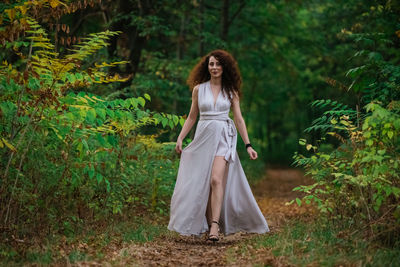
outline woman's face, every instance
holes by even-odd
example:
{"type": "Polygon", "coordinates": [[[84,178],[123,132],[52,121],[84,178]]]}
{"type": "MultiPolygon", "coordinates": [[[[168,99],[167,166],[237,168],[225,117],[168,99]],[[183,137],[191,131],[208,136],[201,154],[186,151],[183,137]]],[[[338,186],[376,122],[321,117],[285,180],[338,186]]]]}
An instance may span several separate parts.
{"type": "Polygon", "coordinates": [[[209,59],[208,68],[209,72],[211,76],[211,77],[216,78],[220,78],[223,72],[222,66],[218,60],[213,56],[212,55],[209,59]]]}

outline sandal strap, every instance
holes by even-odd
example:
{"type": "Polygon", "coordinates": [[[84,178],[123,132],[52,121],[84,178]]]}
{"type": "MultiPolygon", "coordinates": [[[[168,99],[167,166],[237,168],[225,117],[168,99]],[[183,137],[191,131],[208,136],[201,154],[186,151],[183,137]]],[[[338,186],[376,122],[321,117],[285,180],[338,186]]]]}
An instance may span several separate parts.
{"type": "Polygon", "coordinates": [[[221,224],[217,221],[213,221],[210,223],[217,223],[215,224],[219,225],[221,224]]]}

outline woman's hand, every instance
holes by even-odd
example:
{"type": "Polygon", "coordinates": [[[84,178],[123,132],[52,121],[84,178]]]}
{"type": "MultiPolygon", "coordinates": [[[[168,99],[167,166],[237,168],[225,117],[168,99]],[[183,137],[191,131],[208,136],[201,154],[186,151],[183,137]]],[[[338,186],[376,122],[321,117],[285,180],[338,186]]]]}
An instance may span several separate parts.
{"type": "Polygon", "coordinates": [[[178,138],[176,142],[176,146],[175,149],[178,154],[181,154],[182,150],[182,140],[178,138]]]}
{"type": "Polygon", "coordinates": [[[250,157],[250,159],[254,160],[257,159],[258,155],[256,151],[251,147],[249,146],[247,149],[247,151],[250,157]]]}

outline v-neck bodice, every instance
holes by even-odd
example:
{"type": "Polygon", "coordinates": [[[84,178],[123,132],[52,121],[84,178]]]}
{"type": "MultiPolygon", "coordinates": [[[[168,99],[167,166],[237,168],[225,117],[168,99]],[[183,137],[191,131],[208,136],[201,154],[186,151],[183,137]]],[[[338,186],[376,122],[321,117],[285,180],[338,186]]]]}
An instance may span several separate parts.
{"type": "Polygon", "coordinates": [[[221,90],[218,94],[216,100],[215,99],[211,89],[210,81],[202,83],[199,87],[198,98],[198,103],[199,107],[200,115],[224,115],[228,116],[231,104],[231,103],[225,93],[221,90]],[[216,101],[214,106],[214,100],[216,101]]]}

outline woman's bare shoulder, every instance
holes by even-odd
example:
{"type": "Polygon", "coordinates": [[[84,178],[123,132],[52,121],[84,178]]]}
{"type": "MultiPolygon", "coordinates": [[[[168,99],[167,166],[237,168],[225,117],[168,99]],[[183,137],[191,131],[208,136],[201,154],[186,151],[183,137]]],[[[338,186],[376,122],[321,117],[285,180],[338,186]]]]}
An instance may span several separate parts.
{"type": "Polygon", "coordinates": [[[200,84],[198,84],[195,86],[194,87],[192,91],[192,95],[197,95],[199,90],[200,84]]]}

